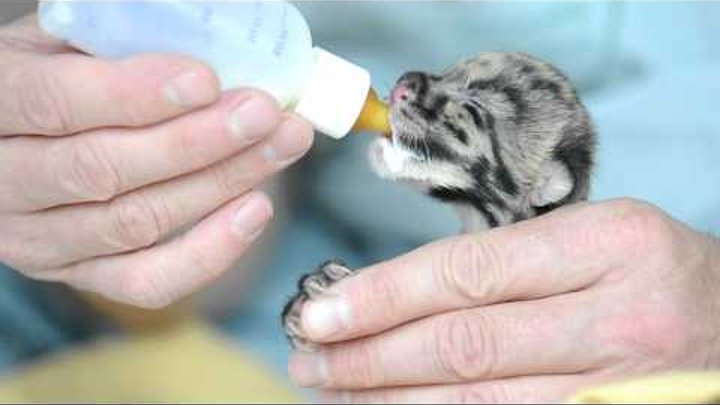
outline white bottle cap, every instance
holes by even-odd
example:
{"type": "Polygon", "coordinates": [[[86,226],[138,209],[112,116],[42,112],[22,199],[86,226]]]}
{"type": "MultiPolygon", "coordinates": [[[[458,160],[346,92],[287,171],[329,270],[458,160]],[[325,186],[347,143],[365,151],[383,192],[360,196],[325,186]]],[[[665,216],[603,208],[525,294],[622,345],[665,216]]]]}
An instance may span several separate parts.
{"type": "Polygon", "coordinates": [[[370,74],[364,69],[352,63],[319,48],[315,48],[315,66],[294,111],[306,119],[318,130],[336,139],[342,138],[349,133],[360,114],[370,89],[370,74]]]}

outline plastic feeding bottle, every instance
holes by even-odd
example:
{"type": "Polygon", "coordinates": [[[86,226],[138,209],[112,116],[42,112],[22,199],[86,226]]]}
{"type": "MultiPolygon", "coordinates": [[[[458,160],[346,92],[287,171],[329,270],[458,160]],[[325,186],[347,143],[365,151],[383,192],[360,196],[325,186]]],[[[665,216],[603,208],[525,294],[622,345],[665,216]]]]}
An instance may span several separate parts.
{"type": "Polygon", "coordinates": [[[72,0],[46,0],[40,2],[38,13],[40,26],[48,33],[91,55],[104,58],[122,58],[144,52],[174,52],[194,56],[214,68],[224,90],[245,86],[259,88],[271,94],[283,108],[290,109],[307,119],[318,130],[334,138],[342,138],[352,130],[389,133],[388,108],[377,96],[370,84],[370,75],[365,69],[317,47],[313,48],[310,31],[304,18],[294,6],[284,1],[228,1],[128,0],[124,1],[72,0]]]}

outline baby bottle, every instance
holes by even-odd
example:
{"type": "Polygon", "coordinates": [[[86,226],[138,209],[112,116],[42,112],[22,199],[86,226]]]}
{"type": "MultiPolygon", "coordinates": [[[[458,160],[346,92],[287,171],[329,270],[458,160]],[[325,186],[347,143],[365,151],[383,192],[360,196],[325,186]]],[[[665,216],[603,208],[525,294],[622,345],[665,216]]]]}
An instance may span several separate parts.
{"type": "Polygon", "coordinates": [[[341,138],[353,130],[378,132],[386,135],[389,131],[388,110],[371,87],[369,73],[361,67],[313,45],[309,28],[304,18],[294,6],[284,1],[219,1],[135,0],[121,1],[45,0],[40,2],[38,12],[40,26],[48,33],[89,54],[104,58],[122,58],[144,52],[172,52],[190,55],[210,65],[216,72],[224,90],[244,86],[262,89],[272,95],[282,107],[293,111],[306,119],[318,130],[334,138],[341,138]]]}

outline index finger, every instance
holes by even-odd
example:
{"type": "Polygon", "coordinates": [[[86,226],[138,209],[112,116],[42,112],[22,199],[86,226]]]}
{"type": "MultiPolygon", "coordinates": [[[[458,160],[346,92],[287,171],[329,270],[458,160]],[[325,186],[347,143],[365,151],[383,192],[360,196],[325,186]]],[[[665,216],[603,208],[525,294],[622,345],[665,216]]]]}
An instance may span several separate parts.
{"type": "MultiPolygon", "coordinates": [[[[0,121],[0,136],[30,134],[53,135],[65,135],[93,128],[114,126],[135,127],[163,121],[192,109],[212,103],[220,96],[220,85],[215,73],[207,66],[189,57],[178,55],[148,54],[117,61],[104,60],[73,52],[46,54],[42,48],[35,51],[11,46],[2,50],[2,62],[0,66],[0,121]]],[[[35,43],[33,32],[40,29],[27,23],[16,28],[22,31],[13,36],[5,30],[0,39],[10,36],[14,42],[19,41],[18,35],[27,37],[30,44],[35,43]]]]}
{"type": "Polygon", "coordinates": [[[628,239],[610,230],[627,215],[627,210],[632,204],[620,203],[581,205],[561,209],[541,217],[479,234],[456,237],[431,244],[399,258],[373,266],[333,286],[327,296],[307,302],[302,312],[302,326],[307,337],[318,342],[339,341],[380,332],[412,320],[457,309],[488,305],[509,301],[534,299],[583,289],[597,281],[615,264],[615,250],[628,239]]]}

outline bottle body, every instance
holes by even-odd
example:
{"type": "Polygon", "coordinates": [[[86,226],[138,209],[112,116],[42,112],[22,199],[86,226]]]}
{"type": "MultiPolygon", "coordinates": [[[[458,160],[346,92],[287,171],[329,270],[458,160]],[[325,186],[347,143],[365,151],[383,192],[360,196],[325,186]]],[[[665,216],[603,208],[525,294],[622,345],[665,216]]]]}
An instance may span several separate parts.
{"type": "Polygon", "coordinates": [[[283,1],[213,1],[133,0],[129,1],[44,1],[40,3],[38,16],[42,29],[55,36],[64,39],[77,48],[95,56],[107,58],[124,58],[138,53],[169,52],[190,55],[201,60],[214,68],[224,89],[246,86],[260,88],[274,96],[283,107],[292,106],[302,92],[305,81],[313,68],[314,59],[310,31],[303,17],[293,5],[283,1]]]}
{"type": "Polygon", "coordinates": [[[40,0],[38,12],[39,24],[48,33],[91,55],[106,58],[125,58],[139,53],[165,52],[185,54],[203,61],[215,70],[224,90],[241,87],[254,87],[268,92],[285,108],[291,109],[311,122],[316,129],[335,138],[341,138],[354,128],[373,130],[377,127],[359,128],[356,123],[367,100],[370,87],[370,75],[366,70],[319,48],[313,48],[310,31],[304,18],[294,6],[282,0],[236,1],[190,0],[40,0]]]}

